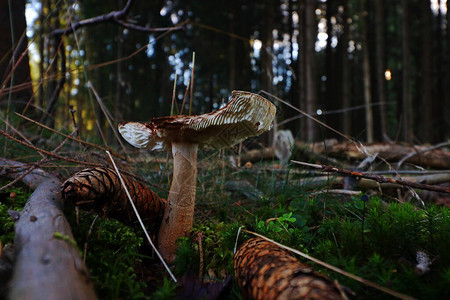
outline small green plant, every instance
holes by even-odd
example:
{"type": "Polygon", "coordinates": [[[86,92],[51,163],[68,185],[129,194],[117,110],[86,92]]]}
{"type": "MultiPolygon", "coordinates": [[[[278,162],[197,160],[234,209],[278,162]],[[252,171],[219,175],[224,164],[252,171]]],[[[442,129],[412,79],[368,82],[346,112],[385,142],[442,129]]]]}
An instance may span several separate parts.
{"type": "MultiPolygon", "coordinates": [[[[2,198],[0,202],[0,242],[4,245],[8,243],[13,243],[14,239],[14,222],[11,217],[8,211],[9,210],[21,211],[23,208],[31,193],[21,188],[13,187],[0,192],[2,198]]],[[[2,186],[8,182],[0,182],[0,186],[2,186]]]]}
{"type": "MultiPolygon", "coordinates": [[[[87,247],[86,264],[90,271],[95,284],[95,288],[98,295],[101,299],[117,299],[121,298],[132,299],[141,299],[145,296],[144,291],[147,285],[138,279],[136,268],[142,262],[143,258],[139,253],[139,249],[143,242],[142,237],[135,233],[134,229],[115,220],[106,218],[102,220],[98,219],[92,228],[92,232],[89,238],[86,238],[90,227],[94,219],[93,215],[86,212],[80,211],[80,224],[72,226],[73,233],[78,245],[84,245],[87,241],[87,247]]],[[[69,220],[75,220],[74,213],[70,210],[66,213],[69,217],[69,220]]]]}
{"type": "Polygon", "coordinates": [[[163,284],[151,295],[151,299],[158,300],[171,300],[176,298],[176,294],[175,294],[177,286],[178,285],[171,280],[166,277],[164,277],[163,284]]]}

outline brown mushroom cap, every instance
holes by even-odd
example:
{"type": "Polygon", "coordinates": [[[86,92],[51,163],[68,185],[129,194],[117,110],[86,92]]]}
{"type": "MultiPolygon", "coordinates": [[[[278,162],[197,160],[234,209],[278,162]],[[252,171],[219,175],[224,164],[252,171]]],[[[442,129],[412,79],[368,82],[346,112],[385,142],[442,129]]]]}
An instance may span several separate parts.
{"type": "Polygon", "coordinates": [[[260,96],[249,92],[241,91],[233,91],[232,96],[228,104],[222,108],[214,112],[206,114],[189,116],[183,115],[157,118],[153,118],[150,123],[126,122],[119,125],[119,131],[125,140],[135,147],[153,150],[159,150],[163,149],[170,150],[173,142],[180,143],[189,143],[198,144],[200,148],[209,147],[219,149],[233,145],[249,137],[260,135],[271,128],[276,111],[276,107],[271,102],[260,96]]]}

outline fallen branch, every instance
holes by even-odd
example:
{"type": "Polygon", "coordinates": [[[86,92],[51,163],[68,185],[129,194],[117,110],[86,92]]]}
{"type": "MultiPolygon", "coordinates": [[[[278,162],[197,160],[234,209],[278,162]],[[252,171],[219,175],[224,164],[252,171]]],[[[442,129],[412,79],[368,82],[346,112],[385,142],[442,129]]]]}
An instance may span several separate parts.
{"type": "Polygon", "coordinates": [[[96,299],[94,288],[87,269],[83,263],[74,242],[70,227],[62,212],[63,204],[59,191],[60,181],[52,176],[41,182],[29,199],[22,212],[13,215],[17,218],[15,226],[15,248],[16,254],[13,277],[10,283],[9,299],[96,299]]]}
{"type": "Polygon", "coordinates": [[[84,27],[91,26],[103,23],[114,23],[125,28],[138,31],[144,32],[148,32],[169,31],[181,29],[184,25],[179,26],[175,27],[163,28],[154,28],[144,27],[127,22],[126,21],[131,8],[135,1],[133,0],[128,0],[126,4],[122,10],[118,11],[113,11],[109,13],[101,15],[69,24],[69,27],[62,29],[56,29],[52,31],[52,36],[59,37],[65,35],[71,34],[80,28],[84,27]]]}
{"type": "Polygon", "coordinates": [[[403,186],[407,186],[419,189],[445,193],[450,193],[450,187],[444,187],[432,185],[424,184],[407,180],[390,178],[379,175],[372,174],[364,172],[358,172],[344,169],[340,169],[332,166],[316,164],[312,164],[308,163],[291,160],[294,163],[301,165],[315,168],[320,169],[324,172],[337,173],[343,175],[354,177],[364,178],[376,181],[383,184],[384,183],[397,184],[403,186]]]}
{"type": "Polygon", "coordinates": [[[50,131],[57,134],[69,139],[91,147],[95,148],[99,150],[105,151],[109,150],[112,154],[113,155],[124,160],[128,160],[125,156],[118,154],[111,150],[96,144],[90,143],[81,139],[63,133],[49,127],[43,124],[25,116],[16,112],[15,114],[20,117],[30,122],[50,131]]]}

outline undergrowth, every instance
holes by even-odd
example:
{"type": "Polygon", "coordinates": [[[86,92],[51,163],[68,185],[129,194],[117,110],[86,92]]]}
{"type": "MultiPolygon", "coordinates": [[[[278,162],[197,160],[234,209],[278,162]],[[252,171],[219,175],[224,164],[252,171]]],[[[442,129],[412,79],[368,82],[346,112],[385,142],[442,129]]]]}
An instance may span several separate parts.
{"type": "MultiPolygon", "coordinates": [[[[389,288],[420,299],[450,299],[450,212],[448,208],[429,205],[425,208],[419,208],[411,204],[394,202],[390,199],[375,196],[361,197],[338,196],[326,193],[326,188],[311,189],[298,183],[304,176],[300,174],[290,174],[288,169],[275,169],[262,164],[239,168],[230,168],[227,164],[217,163],[217,154],[209,154],[199,160],[205,164],[199,169],[197,192],[196,217],[191,237],[180,239],[177,255],[173,270],[178,279],[189,272],[206,282],[224,282],[233,272],[233,248],[252,236],[243,232],[238,236],[239,228],[255,231],[288,246],[295,248],[330,264],[389,288]],[[421,272],[417,268],[418,253],[424,253],[432,263],[427,271],[421,272]]],[[[87,241],[87,252],[86,263],[94,280],[97,293],[101,299],[174,299],[178,292],[177,285],[171,281],[146,242],[140,229],[135,225],[129,226],[108,218],[100,218],[92,225],[95,215],[81,211],[78,225],[73,207],[67,207],[66,212],[79,248],[83,250],[87,241]],[[87,236],[92,224],[91,235],[87,236]]],[[[310,266],[345,285],[355,292],[355,299],[370,299],[391,298],[387,295],[299,257],[310,266]]],[[[13,224],[7,212],[12,207],[12,199],[8,195],[0,202],[0,239],[3,244],[13,242],[13,224]]],[[[159,183],[159,191],[168,191],[167,172],[162,168],[159,172],[147,172],[147,181],[159,183]]],[[[14,201],[15,209],[19,211],[30,194],[19,189],[14,189],[17,195],[14,201]]],[[[226,291],[226,299],[241,299],[235,281],[226,291]]]]}

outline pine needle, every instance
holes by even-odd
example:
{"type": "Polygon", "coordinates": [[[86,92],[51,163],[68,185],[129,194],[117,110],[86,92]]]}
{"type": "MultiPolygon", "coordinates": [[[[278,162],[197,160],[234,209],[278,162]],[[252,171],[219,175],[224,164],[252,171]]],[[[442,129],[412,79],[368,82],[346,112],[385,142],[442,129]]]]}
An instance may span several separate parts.
{"type": "Polygon", "coordinates": [[[157,249],[154,245],[147,231],[134,203],[133,202],[130,194],[127,188],[119,170],[116,165],[110,152],[106,151],[107,154],[115,170],[126,193],[132,207],[141,226],[149,242],[149,243],[159,258],[166,269],[173,280],[174,282],[178,282],[177,281],[175,277],[160,254],[157,249]]]}

